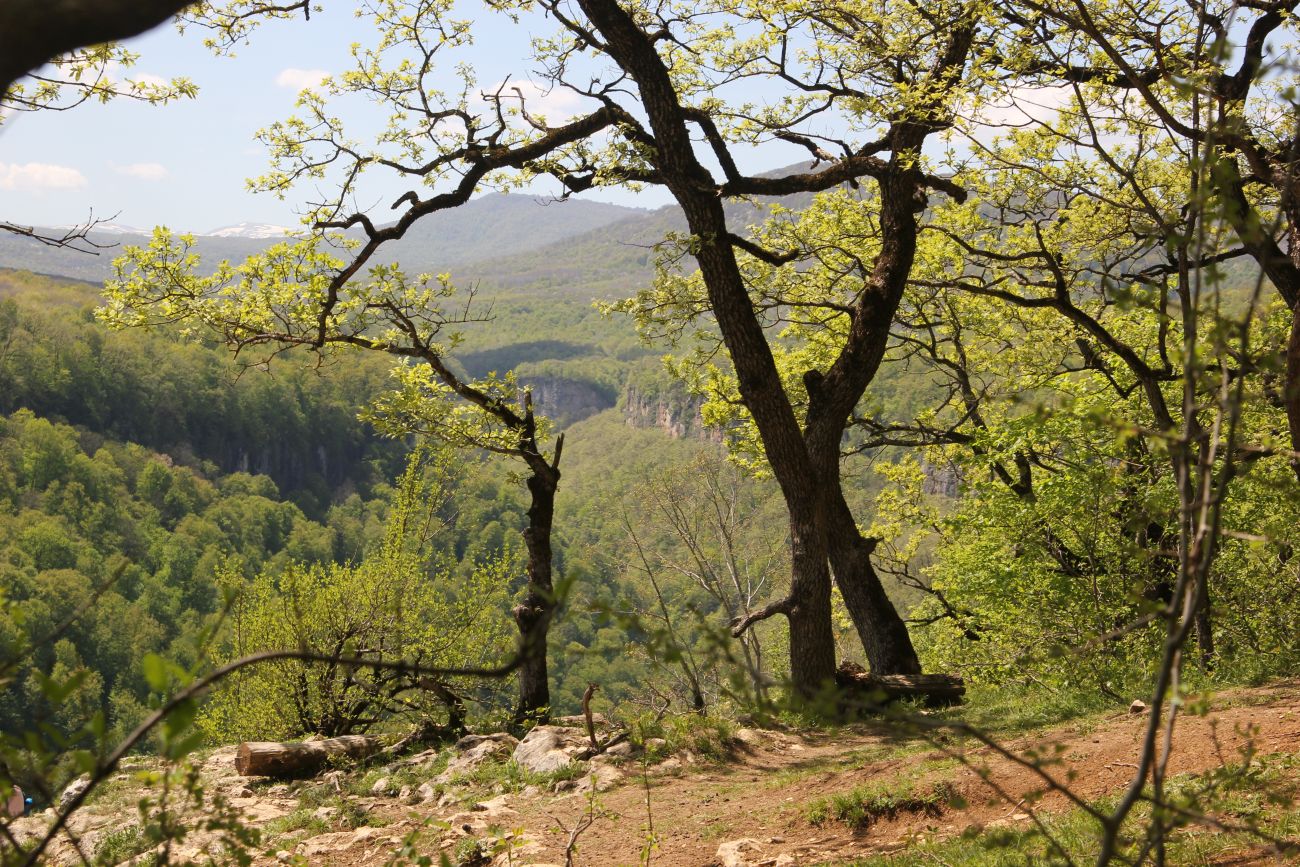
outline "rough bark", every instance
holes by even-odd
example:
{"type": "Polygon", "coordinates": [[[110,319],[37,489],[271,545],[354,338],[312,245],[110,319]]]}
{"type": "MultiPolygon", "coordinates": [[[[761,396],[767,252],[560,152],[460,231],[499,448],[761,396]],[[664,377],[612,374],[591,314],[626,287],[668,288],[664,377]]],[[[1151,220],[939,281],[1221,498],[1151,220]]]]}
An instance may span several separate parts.
{"type": "Polygon", "coordinates": [[[622,7],[612,0],[580,0],[581,8],[604,39],[608,53],[635,81],[657,145],[656,166],[684,213],[691,232],[700,240],[696,257],[720,331],[736,371],[742,401],[758,425],[766,455],[790,511],[793,550],[789,618],[791,633],[791,677],[795,689],[809,696],[833,681],[834,647],[830,616],[830,580],[824,540],[818,518],[819,505],[815,479],[794,411],[786,395],[767,340],[751,304],[729,237],[722,201],[709,174],[696,157],[687,126],[687,120],[667,70],[653,43],[622,7]]]}
{"type": "Polygon", "coordinates": [[[555,497],[560,477],[558,465],[562,444],[562,438],[558,443],[554,462],[549,464],[539,456],[528,461],[534,473],[526,480],[531,499],[527,514],[528,526],[523,533],[527,554],[527,586],[524,598],[512,611],[519,632],[522,661],[519,671],[519,701],[515,716],[516,723],[546,721],[550,714],[547,642],[556,602],[553,580],[552,533],[555,497]]]}
{"type": "MultiPolygon", "coordinates": [[[[890,330],[914,262],[918,229],[915,210],[924,193],[919,172],[899,169],[880,179],[880,196],[882,245],[869,280],[855,308],[845,349],[825,375],[811,373],[804,378],[810,399],[805,439],[818,480],[829,555],[835,579],[862,643],[873,674],[919,674],[920,665],[904,622],[885,592],[869,558],[875,544],[862,537],[845,499],[840,482],[840,443],[855,406],[877,373],[888,344],[890,330]]],[[[905,152],[923,141],[918,131],[909,137],[904,129],[896,146],[905,152]]]]}
{"type": "Polygon", "coordinates": [[[1291,466],[1300,480],[1300,302],[1293,305],[1291,330],[1286,351],[1284,386],[1284,399],[1290,435],[1291,450],[1297,454],[1292,456],[1291,466]]]}
{"type": "Polygon", "coordinates": [[[317,772],[332,760],[347,759],[361,759],[381,750],[382,742],[374,736],[350,735],[315,741],[296,743],[264,742],[244,742],[239,745],[235,759],[236,771],[243,776],[260,776],[283,777],[306,776],[317,772]]]}

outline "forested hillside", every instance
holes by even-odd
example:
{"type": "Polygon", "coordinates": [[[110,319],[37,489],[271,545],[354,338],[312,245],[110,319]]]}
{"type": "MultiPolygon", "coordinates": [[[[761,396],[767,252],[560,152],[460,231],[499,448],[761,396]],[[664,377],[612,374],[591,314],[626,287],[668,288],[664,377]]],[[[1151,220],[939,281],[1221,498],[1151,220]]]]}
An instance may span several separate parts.
{"type": "Polygon", "coordinates": [[[650,0],[368,0],[357,4],[162,0],[68,4],[0,3],[0,126],[44,132],[0,164],[0,266],[0,415],[0,862],[456,865],[701,864],[1250,864],[1299,856],[1300,480],[1300,78],[1288,48],[1300,34],[1293,0],[1180,4],[1157,0],[718,1],[650,0]],[[266,159],[245,185],[259,208],[209,235],[99,223],[59,228],[20,221],[116,189],[142,210],[212,225],[232,222],[230,178],[252,136],[266,159]],[[186,111],[209,64],[171,46],[157,72],[138,70],[133,36],[172,12],[180,34],[231,65],[208,117],[186,111]],[[172,148],[148,162],[110,135],[58,136],[49,119],[176,113],[176,125],[123,124],[172,148]],[[276,213],[302,217],[291,233],[270,224],[276,213]]]}

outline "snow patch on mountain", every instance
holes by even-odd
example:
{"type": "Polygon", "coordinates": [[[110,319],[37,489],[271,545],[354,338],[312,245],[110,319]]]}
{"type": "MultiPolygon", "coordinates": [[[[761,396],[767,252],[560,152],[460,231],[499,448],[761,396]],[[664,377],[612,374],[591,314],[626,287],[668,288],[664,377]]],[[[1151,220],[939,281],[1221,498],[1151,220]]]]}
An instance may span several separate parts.
{"type": "Polygon", "coordinates": [[[212,237],[232,237],[256,239],[264,239],[279,238],[291,234],[294,230],[290,228],[271,224],[242,222],[234,225],[218,228],[203,234],[212,237]]]}

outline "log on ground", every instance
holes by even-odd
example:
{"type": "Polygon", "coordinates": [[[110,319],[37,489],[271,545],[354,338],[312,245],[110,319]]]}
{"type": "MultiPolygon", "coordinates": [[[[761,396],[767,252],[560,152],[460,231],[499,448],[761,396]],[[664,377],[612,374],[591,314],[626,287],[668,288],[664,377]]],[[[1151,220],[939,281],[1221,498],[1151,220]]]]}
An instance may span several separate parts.
{"type": "Polygon", "coordinates": [[[244,776],[296,777],[314,774],[332,761],[340,759],[360,759],[379,751],[383,743],[374,736],[350,735],[319,740],[293,743],[269,742],[243,742],[237,749],[235,764],[237,772],[244,776]]]}
{"type": "Polygon", "coordinates": [[[836,682],[841,688],[865,695],[870,703],[886,703],[905,698],[919,698],[929,706],[944,706],[960,703],[966,691],[962,676],[948,674],[876,675],[870,674],[857,664],[845,660],[836,672],[836,682]]]}

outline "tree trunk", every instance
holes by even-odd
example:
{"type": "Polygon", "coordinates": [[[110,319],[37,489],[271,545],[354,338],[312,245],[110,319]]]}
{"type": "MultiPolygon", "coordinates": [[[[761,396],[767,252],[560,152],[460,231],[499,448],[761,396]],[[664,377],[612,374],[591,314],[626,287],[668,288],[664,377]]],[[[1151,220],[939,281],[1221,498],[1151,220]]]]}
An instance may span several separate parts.
{"type": "Polygon", "coordinates": [[[795,691],[805,697],[811,697],[832,684],[835,668],[835,648],[831,600],[831,582],[823,535],[813,515],[805,515],[807,508],[793,508],[791,524],[792,550],[792,583],[790,597],[793,604],[787,615],[790,633],[790,678],[795,691]]]}
{"type": "MultiPolygon", "coordinates": [[[[1290,435],[1290,446],[1293,452],[1300,453],[1300,301],[1293,305],[1292,325],[1286,350],[1286,358],[1284,384],[1284,400],[1290,435]]],[[[1292,455],[1291,466],[1300,481],[1300,454],[1292,455]]]]}
{"type": "Polygon", "coordinates": [[[829,519],[828,546],[836,583],[860,638],[873,676],[920,674],[921,667],[905,623],[886,593],[870,559],[875,543],[862,537],[845,505],[842,516],[829,519]]]}
{"type": "MultiPolygon", "coordinates": [[[[547,657],[547,637],[556,602],[552,577],[552,530],[555,497],[560,475],[558,469],[539,458],[533,465],[533,473],[526,482],[532,499],[528,511],[528,527],[523,533],[528,557],[527,568],[528,583],[524,599],[512,610],[520,635],[520,651],[523,660],[519,670],[519,701],[515,715],[515,722],[545,722],[551,714],[547,657]]],[[[560,455],[557,447],[556,465],[560,455]]]]}
{"type": "Polygon", "coordinates": [[[239,775],[282,777],[306,776],[317,772],[333,759],[361,759],[379,751],[383,745],[377,737],[350,735],[321,740],[296,743],[264,742],[246,742],[239,744],[234,764],[239,775]]]}

